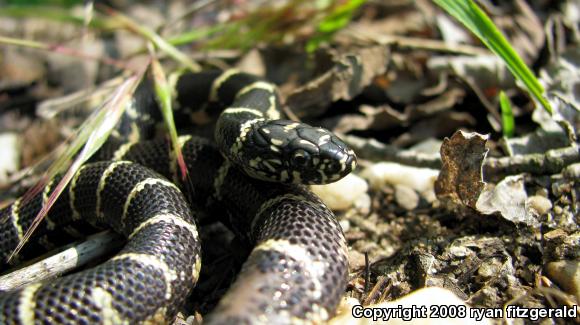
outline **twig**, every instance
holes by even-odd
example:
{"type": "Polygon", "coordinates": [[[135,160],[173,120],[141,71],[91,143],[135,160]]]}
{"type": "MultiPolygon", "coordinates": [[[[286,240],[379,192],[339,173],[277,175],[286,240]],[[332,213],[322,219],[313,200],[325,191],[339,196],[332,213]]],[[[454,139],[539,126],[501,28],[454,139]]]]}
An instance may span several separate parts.
{"type": "Polygon", "coordinates": [[[364,271],[365,279],[364,293],[366,294],[369,292],[370,286],[370,265],[369,261],[368,252],[366,252],[364,253],[365,263],[365,267],[364,271]]]}
{"type": "Polygon", "coordinates": [[[370,291],[362,302],[362,306],[369,306],[369,305],[382,302],[386,296],[389,292],[392,284],[389,278],[385,276],[378,276],[376,283],[373,287],[371,291],[370,291]]]}
{"type": "Polygon", "coordinates": [[[359,156],[366,159],[377,161],[390,161],[399,163],[405,165],[437,169],[441,168],[441,160],[439,154],[427,154],[418,152],[411,150],[403,150],[391,145],[384,144],[374,139],[366,139],[355,136],[349,135],[341,137],[356,153],[359,156]]]}
{"type": "Polygon", "coordinates": [[[580,147],[566,147],[546,151],[544,154],[536,154],[520,155],[511,157],[491,158],[486,159],[483,167],[484,175],[488,176],[493,175],[510,175],[523,173],[538,174],[556,174],[561,172],[563,168],[573,163],[580,162],[580,147]]]}
{"type": "Polygon", "coordinates": [[[16,289],[27,284],[56,277],[84,265],[117,249],[122,245],[123,241],[120,235],[109,231],[104,231],[89,237],[86,241],[76,245],[68,245],[69,248],[57,254],[6,275],[0,277],[0,291],[16,289]]]}
{"type": "MultiPolygon", "coordinates": [[[[580,147],[576,146],[567,147],[549,150],[542,154],[531,154],[497,158],[491,157],[485,159],[483,167],[485,177],[501,175],[512,175],[524,173],[528,173],[536,175],[548,175],[560,173],[564,167],[574,163],[580,162],[580,147]]],[[[384,144],[374,139],[366,139],[350,135],[341,137],[361,158],[377,161],[390,161],[410,166],[432,168],[437,169],[441,169],[441,162],[439,154],[426,154],[410,150],[403,150],[390,145],[384,144]]]]}

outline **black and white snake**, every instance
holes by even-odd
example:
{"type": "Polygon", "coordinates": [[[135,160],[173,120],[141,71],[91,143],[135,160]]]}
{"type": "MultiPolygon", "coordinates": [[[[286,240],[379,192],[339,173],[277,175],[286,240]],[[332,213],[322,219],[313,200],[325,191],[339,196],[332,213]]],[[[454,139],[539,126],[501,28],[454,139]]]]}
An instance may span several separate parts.
{"type": "MultiPolygon", "coordinates": [[[[36,232],[35,237],[50,235],[59,240],[70,226],[87,222],[96,227],[109,227],[127,237],[127,244],[115,257],[96,267],[51,281],[32,284],[13,291],[0,292],[0,324],[105,324],[168,323],[174,318],[198,279],[200,267],[200,242],[196,225],[197,208],[217,217],[237,234],[255,245],[235,283],[206,320],[209,324],[279,324],[320,323],[332,315],[345,288],[348,268],[346,241],[333,213],[302,184],[321,184],[338,180],[356,168],[356,156],[343,142],[328,131],[299,123],[283,120],[277,93],[273,85],[258,78],[235,70],[181,75],[175,87],[179,112],[189,114],[190,105],[205,103],[204,111],[211,113],[220,112],[215,133],[217,147],[207,140],[188,136],[179,138],[190,177],[181,183],[170,145],[161,139],[121,145],[111,154],[114,159],[85,165],[76,175],[36,232]]],[[[58,182],[58,178],[49,182],[44,191],[27,200],[19,199],[0,212],[0,258],[4,262],[58,182]]],[[[34,251],[33,244],[26,250],[34,251]]]]}

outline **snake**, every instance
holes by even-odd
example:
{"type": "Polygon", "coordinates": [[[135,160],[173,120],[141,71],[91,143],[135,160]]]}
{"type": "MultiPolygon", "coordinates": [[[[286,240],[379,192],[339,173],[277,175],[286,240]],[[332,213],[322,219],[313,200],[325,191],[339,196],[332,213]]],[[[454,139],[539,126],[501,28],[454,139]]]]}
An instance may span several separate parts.
{"type": "MultiPolygon", "coordinates": [[[[103,149],[97,160],[83,165],[61,194],[20,255],[24,258],[42,248],[42,238],[55,242],[95,229],[109,228],[127,238],[125,246],[114,256],[100,265],[55,279],[29,284],[13,290],[0,292],[0,324],[166,324],[174,319],[198,281],[201,265],[201,245],[198,230],[199,219],[210,215],[223,223],[253,247],[238,276],[216,307],[203,320],[208,324],[314,324],[323,322],[332,316],[346,287],[348,268],[346,239],[334,214],[306,185],[331,183],[340,179],[356,168],[356,155],[337,136],[324,129],[285,119],[276,86],[256,76],[233,69],[182,74],[174,83],[176,115],[190,116],[201,111],[208,116],[217,116],[214,141],[190,135],[180,136],[178,141],[188,172],[186,178],[180,177],[173,146],[165,139],[130,141],[103,149]]],[[[54,176],[36,195],[19,198],[0,211],[0,270],[7,267],[6,260],[60,181],[61,176],[54,176]]],[[[135,95],[125,115],[137,117],[131,110],[141,106],[157,106],[149,84],[141,96],[135,95]]]]}

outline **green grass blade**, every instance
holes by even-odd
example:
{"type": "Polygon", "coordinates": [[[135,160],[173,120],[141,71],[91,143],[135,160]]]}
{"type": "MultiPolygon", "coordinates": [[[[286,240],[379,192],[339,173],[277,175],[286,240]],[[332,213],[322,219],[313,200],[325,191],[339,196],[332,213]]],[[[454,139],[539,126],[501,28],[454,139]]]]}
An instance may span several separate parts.
{"type": "Polygon", "coordinates": [[[432,0],[438,5],[463,24],[483,42],[490,50],[503,59],[507,66],[514,76],[524,84],[528,90],[542,105],[552,115],[552,109],[549,103],[543,95],[545,91],[539,81],[515,51],[504,36],[497,28],[492,21],[472,0],[432,0]]]}
{"type": "Polygon", "coordinates": [[[339,30],[346,26],[350,21],[355,11],[367,1],[365,0],[350,0],[345,3],[337,7],[320,22],[317,27],[317,35],[312,38],[307,42],[306,49],[308,52],[312,52],[318,48],[322,43],[327,41],[339,30]]]}
{"type": "Polygon", "coordinates": [[[159,102],[164,121],[168,128],[170,135],[170,137],[174,152],[174,156],[176,159],[181,173],[182,181],[187,177],[187,169],[181,150],[181,146],[178,139],[178,136],[173,117],[172,100],[172,93],[170,84],[167,80],[165,73],[159,62],[155,58],[152,61],[152,72],[154,80],[154,86],[156,95],[159,102]]]}
{"type": "Polygon", "coordinates": [[[515,123],[511,103],[509,99],[506,95],[504,91],[500,91],[499,96],[499,101],[501,110],[502,120],[502,126],[503,134],[506,138],[510,138],[514,136],[515,130],[515,123]]]}

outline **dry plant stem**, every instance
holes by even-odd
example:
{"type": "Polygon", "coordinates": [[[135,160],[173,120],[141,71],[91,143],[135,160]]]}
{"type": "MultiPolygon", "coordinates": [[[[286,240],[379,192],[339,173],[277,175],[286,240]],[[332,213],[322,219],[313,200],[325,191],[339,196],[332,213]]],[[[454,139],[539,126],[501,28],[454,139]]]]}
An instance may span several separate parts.
{"type": "Polygon", "coordinates": [[[104,256],[119,248],[123,242],[121,236],[109,231],[104,231],[89,237],[87,240],[75,246],[70,244],[67,249],[57,254],[6,275],[0,277],[0,291],[4,291],[16,289],[27,284],[56,277],[86,264],[91,261],[104,256]]]}
{"type": "Polygon", "coordinates": [[[383,276],[378,276],[375,284],[372,289],[367,295],[364,299],[362,303],[363,306],[367,306],[378,303],[382,302],[381,296],[384,294],[387,288],[390,284],[390,278],[383,276]]]}
{"type": "Polygon", "coordinates": [[[369,43],[369,42],[380,45],[395,45],[400,48],[416,49],[420,49],[439,52],[445,52],[472,56],[489,55],[490,53],[486,48],[457,44],[449,45],[444,42],[430,39],[416,38],[380,34],[360,28],[354,27],[346,27],[341,33],[353,39],[369,43]]]}
{"type": "MultiPolygon", "coordinates": [[[[560,173],[564,167],[580,161],[580,147],[575,146],[569,147],[554,149],[548,151],[542,154],[533,154],[496,158],[490,157],[485,159],[483,169],[485,177],[503,175],[512,175],[524,173],[528,173],[538,175],[548,175],[560,173]]],[[[362,158],[377,161],[389,161],[411,166],[437,169],[441,169],[441,162],[439,154],[435,155],[426,154],[408,150],[403,150],[390,145],[384,144],[374,139],[365,139],[350,135],[341,137],[362,158]]]]}
{"type": "Polygon", "coordinates": [[[66,47],[59,45],[50,44],[46,44],[29,40],[23,40],[1,36],[0,37],[0,43],[2,44],[33,48],[61,54],[82,59],[98,61],[104,64],[110,65],[121,69],[128,70],[132,70],[124,62],[117,60],[104,56],[97,56],[71,48],[66,47]]]}
{"type": "Polygon", "coordinates": [[[95,86],[86,88],[64,96],[43,100],[38,106],[36,113],[38,116],[46,120],[54,118],[63,113],[77,107],[83,103],[93,102],[97,102],[97,99],[104,101],[107,95],[113,91],[115,87],[119,86],[124,81],[123,77],[115,77],[95,86]]]}

